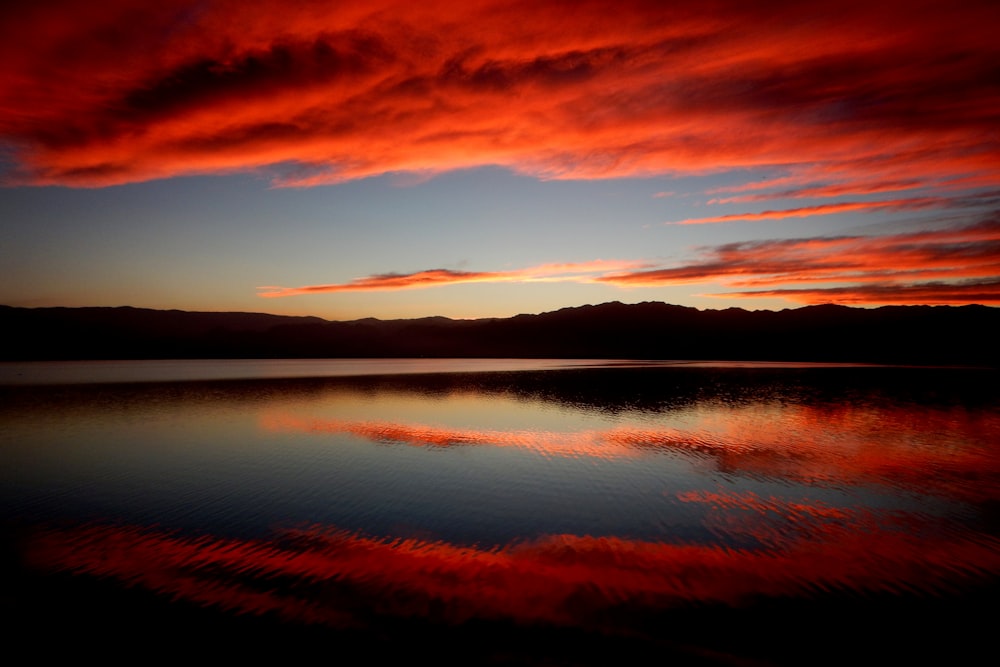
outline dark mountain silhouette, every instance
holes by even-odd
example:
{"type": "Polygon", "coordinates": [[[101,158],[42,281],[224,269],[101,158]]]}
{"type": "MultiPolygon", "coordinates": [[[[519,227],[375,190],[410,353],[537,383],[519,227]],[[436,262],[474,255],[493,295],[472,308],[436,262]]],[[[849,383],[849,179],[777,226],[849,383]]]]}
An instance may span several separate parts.
{"type": "Polygon", "coordinates": [[[19,308],[0,305],[0,322],[6,343],[0,356],[4,360],[76,359],[421,357],[612,358],[870,362],[883,363],[1000,365],[1000,308],[981,306],[891,306],[872,309],[825,305],[775,311],[703,310],[656,302],[629,305],[613,302],[569,308],[543,314],[476,320],[453,320],[442,317],[385,321],[372,318],[350,321],[329,321],[314,317],[294,317],[263,314],[169,311],[133,308],[19,308]]]}

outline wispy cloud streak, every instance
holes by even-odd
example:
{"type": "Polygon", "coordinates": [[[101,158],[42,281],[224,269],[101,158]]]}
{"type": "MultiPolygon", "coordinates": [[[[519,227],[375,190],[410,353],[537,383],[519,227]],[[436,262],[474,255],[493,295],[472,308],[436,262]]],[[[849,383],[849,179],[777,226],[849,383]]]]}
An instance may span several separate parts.
{"type": "MultiPolygon", "coordinates": [[[[781,199],[818,198],[836,197],[846,195],[875,194],[887,192],[894,192],[916,188],[924,185],[919,181],[911,180],[900,180],[896,181],[874,181],[866,183],[846,183],[797,187],[773,192],[741,195],[709,199],[708,204],[723,204],[768,201],[781,199]]],[[[756,188],[735,188],[728,191],[736,191],[744,189],[760,189],[760,184],[755,183],[756,188]]]]}
{"type": "Polygon", "coordinates": [[[915,284],[885,284],[807,289],[785,289],[763,290],[729,293],[717,296],[736,297],[781,297],[808,304],[831,303],[865,305],[872,304],[935,305],[982,304],[1000,304],[1000,280],[976,280],[957,283],[934,282],[915,284]]]}
{"type": "Polygon", "coordinates": [[[298,287],[263,286],[258,288],[258,296],[270,298],[323,293],[415,289],[467,283],[554,282],[589,282],[599,273],[616,270],[638,269],[651,266],[645,261],[614,261],[596,260],[583,263],[553,263],[518,270],[486,272],[480,271],[460,271],[445,269],[433,269],[407,273],[386,273],[358,278],[346,283],[302,286],[298,287]]]}
{"type": "Polygon", "coordinates": [[[758,288],[709,295],[739,298],[779,297],[805,303],[928,304],[1000,303],[1000,222],[990,219],[971,225],[883,236],[852,235],[748,241],[701,248],[701,260],[665,267],[646,260],[549,264],[517,270],[495,272],[459,271],[436,269],[403,274],[393,273],[372,275],[344,283],[291,287],[259,287],[259,296],[268,298],[327,293],[428,288],[463,283],[558,282],[596,283],[624,288],[644,288],[713,283],[733,288],[758,288]]]}
{"type": "Polygon", "coordinates": [[[827,302],[842,303],[1000,303],[996,287],[1000,273],[1000,222],[989,220],[978,224],[963,227],[885,236],[846,236],[787,239],[734,243],[705,249],[703,261],[673,267],[620,273],[598,277],[597,281],[625,287],[649,287],[715,282],[738,287],[769,287],[769,289],[728,292],[723,296],[736,297],[776,296],[807,303],[827,302]],[[807,290],[797,287],[804,284],[811,285],[807,290]],[[816,283],[829,283],[825,288],[816,283]]]}
{"type": "MultiPolygon", "coordinates": [[[[777,220],[794,217],[803,217],[838,214],[858,211],[881,210],[916,210],[949,206],[950,200],[937,197],[923,197],[875,201],[833,203],[779,210],[770,210],[754,213],[742,213],[687,219],[665,224],[680,225],[692,225],[744,221],[777,220]]],[[[714,203],[726,203],[717,199],[714,203]]]]}

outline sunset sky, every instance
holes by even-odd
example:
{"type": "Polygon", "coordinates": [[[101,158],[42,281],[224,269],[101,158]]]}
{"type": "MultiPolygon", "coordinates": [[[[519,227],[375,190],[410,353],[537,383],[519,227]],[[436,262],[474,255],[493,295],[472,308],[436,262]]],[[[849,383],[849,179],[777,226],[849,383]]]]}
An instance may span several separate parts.
{"type": "Polygon", "coordinates": [[[711,0],[522,1],[517,0],[314,2],[265,0],[51,1],[3,4],[0,24],[0,304],[19,306],[121,306],[315,315],[329,319],[423,317],[505,317],[591,303],[661,301],[703,308],[779,309],[814,304],[1000,304],[1000,4],[994,0],[814,2],[711,0]]]}

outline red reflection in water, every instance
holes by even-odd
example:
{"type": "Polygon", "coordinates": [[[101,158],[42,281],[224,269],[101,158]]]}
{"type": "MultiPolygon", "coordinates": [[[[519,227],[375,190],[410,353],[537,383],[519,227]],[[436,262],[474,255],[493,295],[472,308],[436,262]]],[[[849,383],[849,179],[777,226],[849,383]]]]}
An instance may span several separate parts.
{"type": "Polygon", "coordinates": [[[652,612],[703,603],[737,606],[768,598],[810,598],[831,590],[897,594],[931,594],[993,581],[1000,572],[1000,540],[988,535],[932,523],[918,515],[889,515],[739,494],[690,493],[679,498],[686,502],[706,503],[761,540],[762,548],[736,549],[713,545],[675,544],[610,537],[558,535],[532,542],[489,549],[418,539],[380,539],[321,527],[287,531],[270,540],[241,540],[210,537],[191,538],[153,529],[95,525],[38,531],[29,539],[25,557],[35,569],[94,575],[152,591],[169,598],[251,615],[271,614],[290,622],[321,624],[337,628],[360,627],[379,618],[417,618],[447,625],[477,619],[614,631],[613,609],[652,612]]]}

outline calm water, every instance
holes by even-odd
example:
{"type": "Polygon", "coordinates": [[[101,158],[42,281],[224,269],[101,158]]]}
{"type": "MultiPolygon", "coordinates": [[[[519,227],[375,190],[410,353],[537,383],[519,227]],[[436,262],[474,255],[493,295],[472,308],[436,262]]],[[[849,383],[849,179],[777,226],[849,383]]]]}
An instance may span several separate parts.
{"type": "MultiPolygon", "coordinates": [[[[913,632],[956,632],[983,618],[970,610],[995,596],[1000,568],[1000,396],[997,371],[822,365],[523,360],[210,361],[0,364],[0,497],[19,562],[34,578],[14,602],[43,624],[61,598],[43,583],[56,575],[78,601],[77,581],[139,592],[166,605],[369,639],[422,636],[470,637],[480,647],[485,633],[547,633],[541,649],[536,634],[518,651],[461,652],[462,662],[588,663],[598,635],[620,655],[623,641],[706,665],[753,659],[769,665],[841,661],[874,642],[881,655],[922,654],[913,632]],[[886,612],[905,616],[906,634],[857,626],[844,633],[803,619],[885,618],[886,612]],[[768,635],[777,623],[813,648],[768,635]],[[568,631],[582,650],[575,654],[562,639],[568,631]]],[[[944,654],[979,645],[974,635],[930,646],[944,654]]]]}

